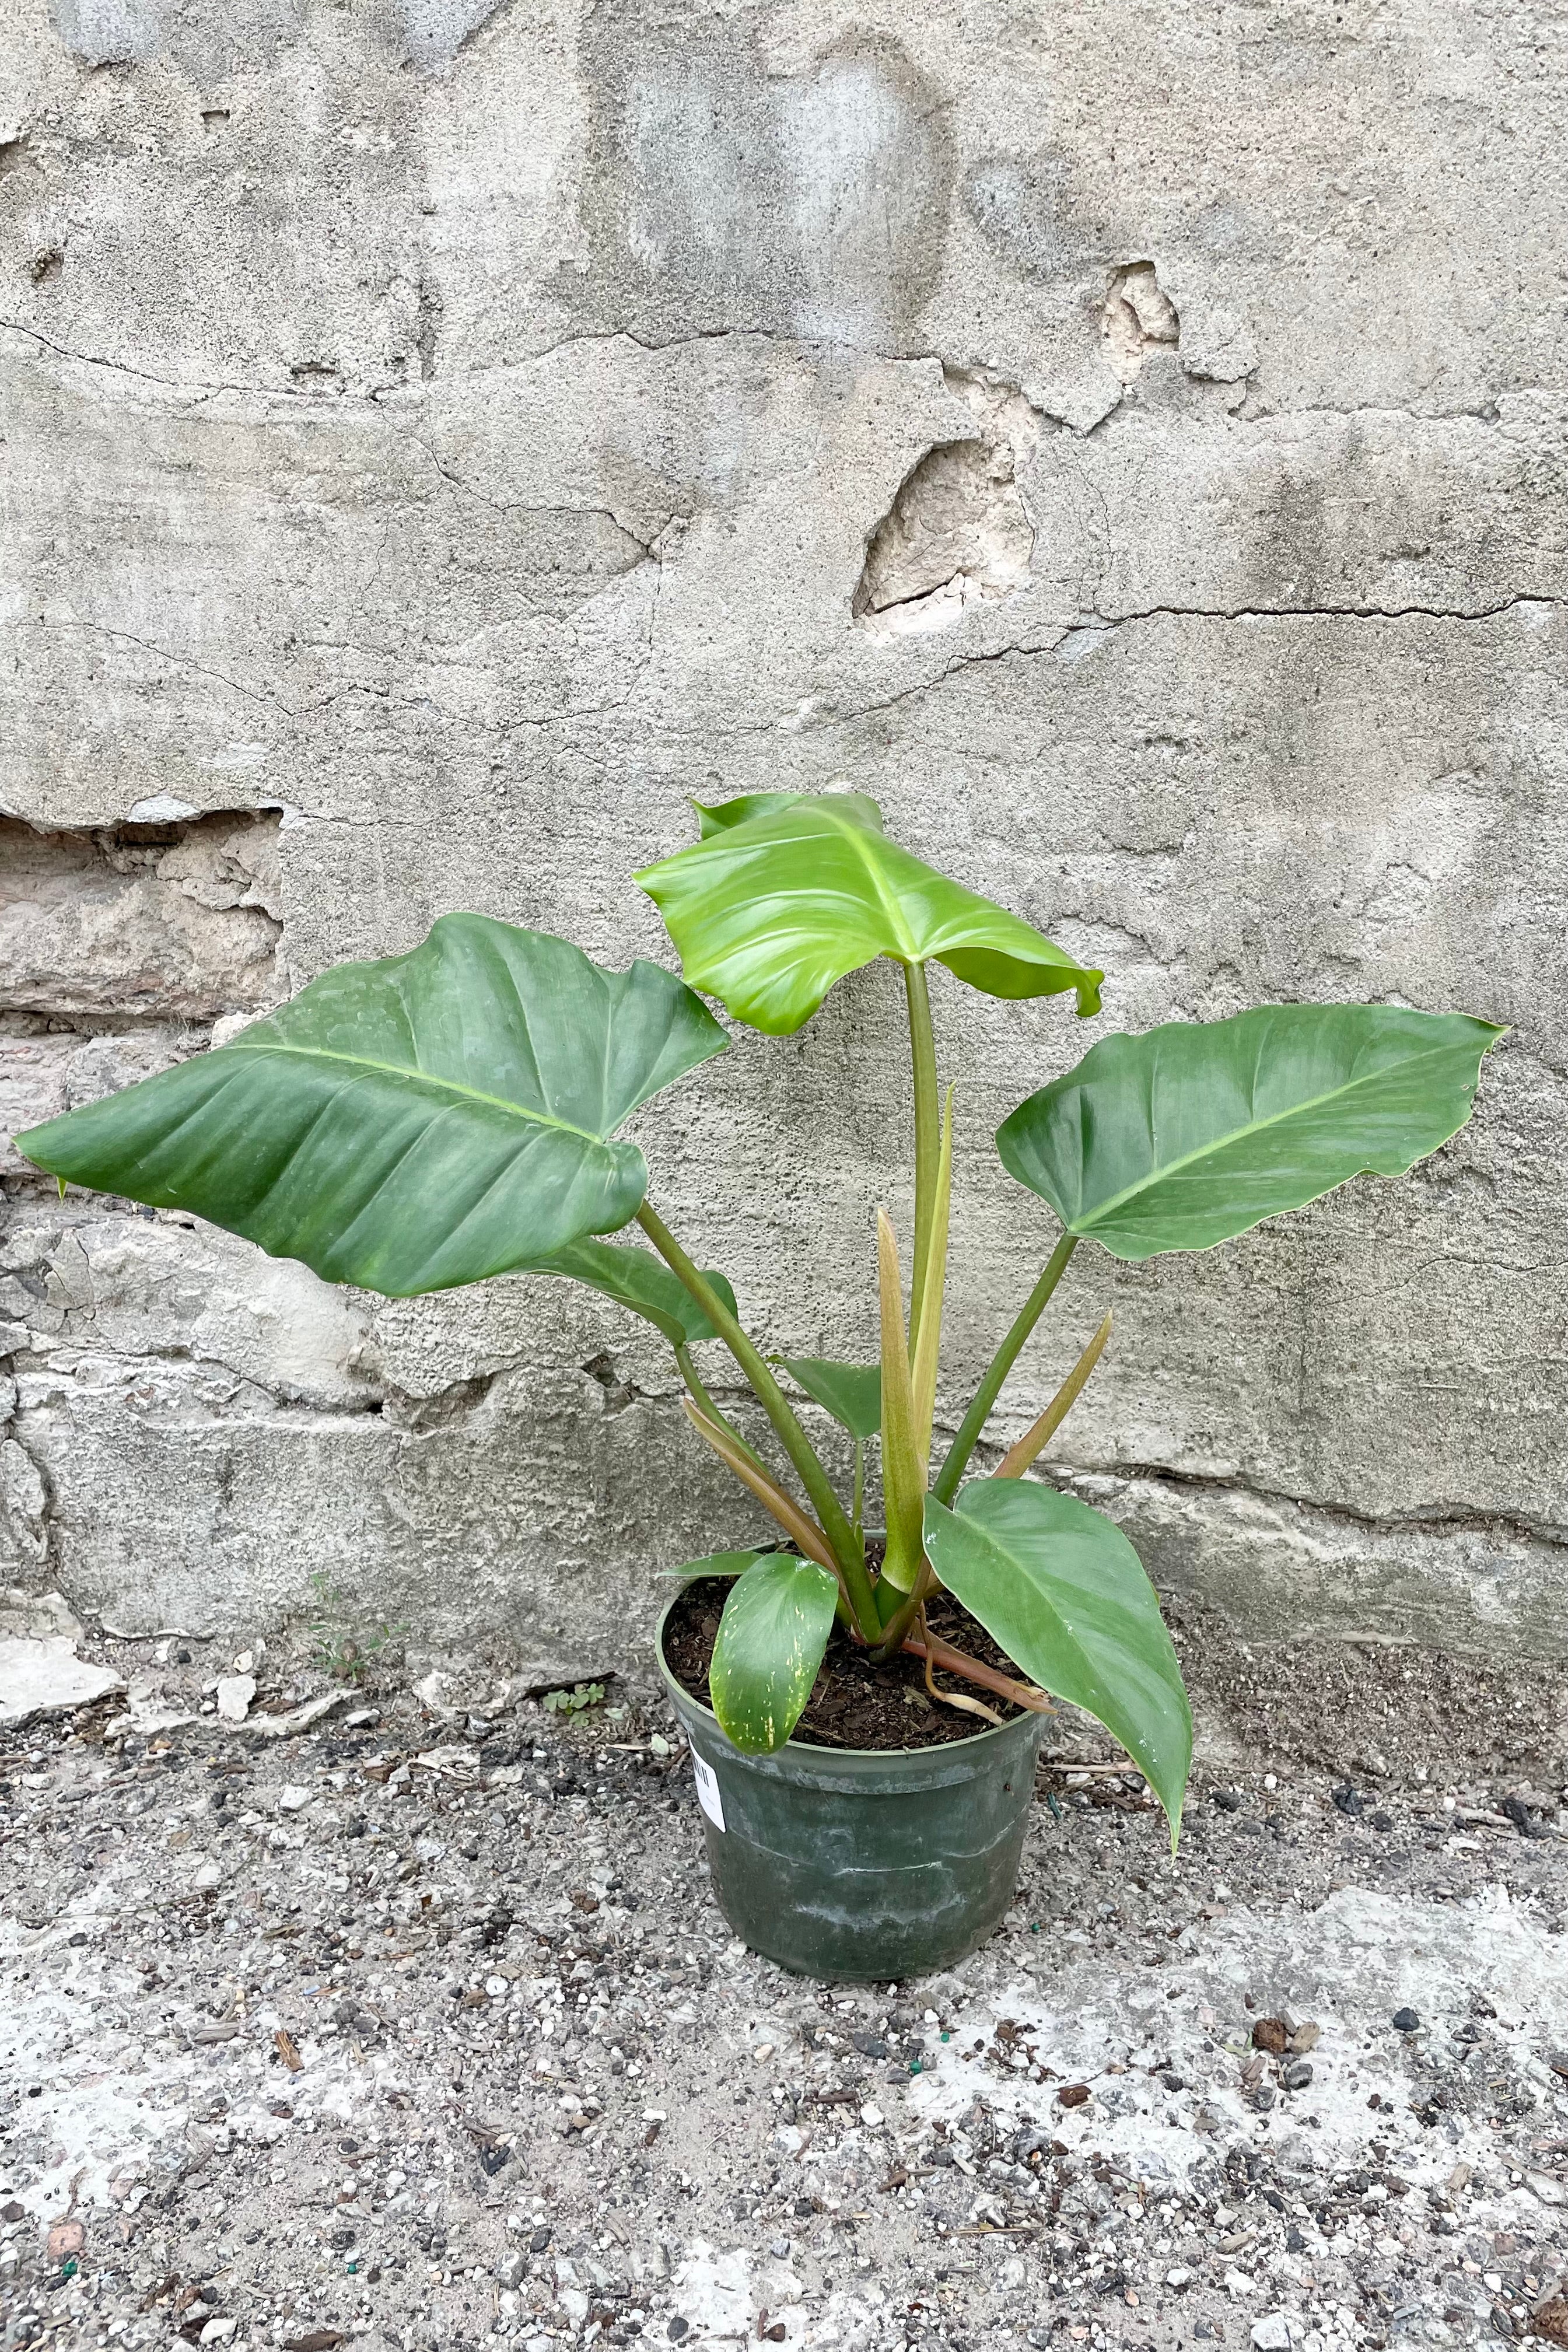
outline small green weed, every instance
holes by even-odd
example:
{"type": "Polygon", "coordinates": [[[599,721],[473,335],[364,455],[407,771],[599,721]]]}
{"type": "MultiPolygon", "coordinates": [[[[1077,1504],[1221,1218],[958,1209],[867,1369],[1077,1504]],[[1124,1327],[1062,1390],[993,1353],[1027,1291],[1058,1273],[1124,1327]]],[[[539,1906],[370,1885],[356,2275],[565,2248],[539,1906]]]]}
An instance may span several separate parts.
{"type": "Polygon", "coordinates": [[[563,1688],[545,1693],[541,1703],[545,1710],[571,1716],[602,1704],[605,1696],[605,1685],[598,1683],[579,1683],[571,1691],[563,1688]]]}
{"type": "Polygon", "coordinates": [[[383,1620],[368,1633],[350,1630],[342,1598],[324,1570],[312,1572],[309,1580],[315,1601],[315,1612],[307,1622],[312,1639],[311,1664],[337,1682],[361,1683],[407,1627],[383,1620]]]}

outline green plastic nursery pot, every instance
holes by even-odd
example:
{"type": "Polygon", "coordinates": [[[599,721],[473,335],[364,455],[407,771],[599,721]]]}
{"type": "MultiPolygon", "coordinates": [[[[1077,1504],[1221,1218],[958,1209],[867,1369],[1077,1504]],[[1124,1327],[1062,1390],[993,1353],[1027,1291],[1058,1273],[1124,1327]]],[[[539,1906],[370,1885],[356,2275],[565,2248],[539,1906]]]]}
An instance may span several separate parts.
{"type": "Polygon", "coordinates": [[[916,1751],[826,1749],[791,1741],[772,1755],[744,1755],[730,1742],[709,1708],[691,1697],[665,1662],[663,1635],[673,1601],[660,1617],[656,1652],[664,1684],[690,1744],[714,1894],[727,1922],[749,1947],[794,1971],[821,1979],[897,1979],[949,1967],[978,1946],[1000,1924],[1015,1889],[1044,1718],[1032,1713],[967,1739],[916,1751]]]}

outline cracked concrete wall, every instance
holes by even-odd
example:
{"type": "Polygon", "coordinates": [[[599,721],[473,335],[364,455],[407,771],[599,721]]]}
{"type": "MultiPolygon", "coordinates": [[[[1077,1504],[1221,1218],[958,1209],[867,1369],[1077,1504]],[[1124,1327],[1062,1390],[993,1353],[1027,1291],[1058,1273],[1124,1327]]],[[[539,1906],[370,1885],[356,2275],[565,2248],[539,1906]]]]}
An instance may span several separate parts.
{"type": "MultiPolygon", "coordinates": [[[[0,0],[0,1100],[16,1124],[176,1059],[339,957],[404,950],[455,906],[564,931],[607,961],[670,951],[629,870],[689,837],[686,796],[848,781],[879,795],[899,836],[1109,971],[1108,1024],[1221,1014],[1255,1000],[1349,996],[1467,1008],[1511,1024],[1474,1129],[1404,1185],[1367,1182],[1226,1251],[1125,1270],[1082,1252],[1003,1417],[1016,1431],[1113,1299],[1118,1341],[1051,1457],[1057,1474],[1122,1517],[1161,1580],[1204,1593],[1259,1636],[1309,1628],[1560,1655],[1568,1635],[1564,1426],[1568,421],[1564,363],[1568,26],[1542,0],[1356,0],[1332,13],[1300,0],[1087,0],[1074,10],[515,0],[0,0]]],[[[8,1160],[0,1256],[0,1553],[16,1581],[50,1579],[117,1627],[252,1628],[300,1609],[322,1568],[355,1613],[508,1639],[552,1672],[627,1657],[658,1599],[648,1572],[754,1524],[685,1435],[661,1349],[601,1301],[537,1280],[402,1305],[345,1296],[189,1223],[51,1194],[8,1160]]],[[[873,1204],[907,1213],[910,1173],[898,992],[886,970],[852,978],[795,1041],[752,1037],[642,1118],[660,1206],[789,1352],[870,1352],[873,1204]]],[[[962,1087],[946,1421],[1049,1244],[1043,1215],[989,1154],[996,1119],[1089,1042],[1059,1003],[999,1008],[935,976],[944,1061],[962,1087]]]]}

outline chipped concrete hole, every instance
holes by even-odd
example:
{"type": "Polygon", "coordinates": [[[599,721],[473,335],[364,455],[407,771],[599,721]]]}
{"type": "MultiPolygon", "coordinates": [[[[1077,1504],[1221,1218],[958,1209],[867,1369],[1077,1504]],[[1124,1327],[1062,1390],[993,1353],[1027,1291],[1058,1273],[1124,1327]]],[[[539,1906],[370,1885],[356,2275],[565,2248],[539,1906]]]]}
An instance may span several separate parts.
{"type": "Polygon", "coordinates": [[[973,436],[934,445],[905,477],[888,513],[873,533],[851,610],[866,634],[881,642],[952,626],[975,604],[1000,601],[1028,586],[1036,533],[1016,479],[1038,449],[1043,420],[1021,392],[977,374],[944,370],[946,387],[969,407],[975,421],[973,436]]]}
{"type": "Polygon", "coordinates": [[[224,1034],[223,1027],[264,1011],[283,992],[276,956],[282,928],[277,814],[241,811],[51,832],[0,816],[0,1175],[37,1181],[9,1142],[14,1133],[185,1058],[224,1034]]]}
{"type": "Polygon", "coordinates": [[[1173,303],[1159,284],[1154,263],[1141,259],[1119,269],[1112,280],[1100,311],[1100,336],[1103,353],[1113,373],[1125,387],[1136,382],[1152,352],[1162,349],[1174,351],[1180,341],[1180,320],[1173,303]]]}
{"type": "MultiPolygon", "coordinates": [[[[1010,599],[1030,585],[1037,529],[1021,488],[1047,427],[1066,426],[1066,418],[1038,409],[1022,390],[984,371],[945,366],[945,389],[972,412],[972,432],[931,446],[906,476],[871,538],[851,608],[856,622],[872,639],[886,642],[953,626],[976,605],[1010,599]]],[[[1115,270],[1098,312],[1100,354],[1121,388],[1109,413],[1129,397],[1152,355],[1179,351],[1181,322],[1151,260],[1138,259],[1115,270]]]]}
{"type": "Polygon", "coordinates": [[[624,1379],[614,1357],[608,1349],[601,1349],[584,1362],[580,1369],[598,1384],[604,1393],[604,1411],[610,1414],[618,1413],[636,1402],[637,1392],[635,1385],[624,1379]]]}

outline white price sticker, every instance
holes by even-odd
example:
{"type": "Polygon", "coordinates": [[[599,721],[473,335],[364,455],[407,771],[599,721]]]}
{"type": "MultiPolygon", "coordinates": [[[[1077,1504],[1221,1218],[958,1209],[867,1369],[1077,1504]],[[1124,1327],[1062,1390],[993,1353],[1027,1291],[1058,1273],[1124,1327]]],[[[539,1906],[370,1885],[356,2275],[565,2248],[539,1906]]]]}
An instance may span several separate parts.
{"type": "Polygon", "coordinates": [[[713,1769],[693,1748],[692,1759],[698,1799],[703,1812],[721,1832],[726,1829],[721,1796],[718,1780],[713,1769]]]}

